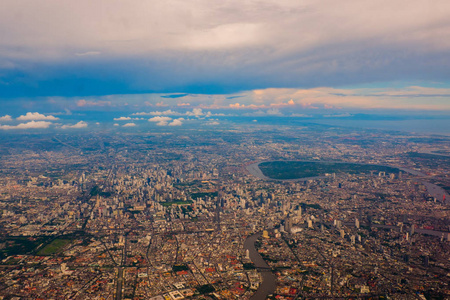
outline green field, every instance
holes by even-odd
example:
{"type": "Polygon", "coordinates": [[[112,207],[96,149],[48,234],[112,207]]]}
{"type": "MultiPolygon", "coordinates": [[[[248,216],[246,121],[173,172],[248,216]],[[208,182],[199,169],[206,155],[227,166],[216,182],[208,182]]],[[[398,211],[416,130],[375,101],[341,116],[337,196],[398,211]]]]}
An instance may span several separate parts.
{"type": "Polygon", "coordinates": [[[335,173],[345,173],[354,174],[369,173],[370,171],[392,173],[399,173],[398,169],[393,167],[374,165],[349,163],[327,162],[313,162],[291,161],[274,161],[272,162],[264,162],[259,164],[259,167],[263,174],[269,178],[282,180],[291,179],[295,179],[321,176],[325,176],[326,173],[330,174],[335,173]]]}
{"type": "Polygon", "coordinates": [[[51,255],[59,252],[64,246],[68,245],[71,241],[72,240],[64,239],[56,239],[51,242],[51,243],[47,245],[38,252],[37,255],[51,255]]]}
{"type": "Polygon", "coordinates": [[[218,196],[218,192],[199,192],[197,193],[193,193],[190,195],[192,199],[195,199],[208,197],[213,198],[218,196]]]}
{"type": "Polygon", "coordinates": [[[90,195],[93,197],[98,195],[102,197],[106,197],[106,198],[111,196],[111,193],[109,192],[103,192],[101,188],[97,185],[93,187],[90,192],[90,195]]]}
{"type": "Polygon", "coordinates": [[[0,239],[0,243],[2,246],[0,250],[0,259],[4,259],[8,256],[26,254],[31,252],[42,243],[45,243],[48,239],[48,237],[5,237],[0,239]]]}

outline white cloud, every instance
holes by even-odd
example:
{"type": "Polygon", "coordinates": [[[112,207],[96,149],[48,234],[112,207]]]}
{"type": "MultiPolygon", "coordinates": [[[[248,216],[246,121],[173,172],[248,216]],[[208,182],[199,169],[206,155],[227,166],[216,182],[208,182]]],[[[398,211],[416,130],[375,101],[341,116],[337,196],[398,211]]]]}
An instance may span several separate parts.
{"type": "MultiPolygon", "coordinates": [[[[143,112],[134,113],[131,115],[142,116],[184,116],[182,115],[188,116],[192,116],[199,117],[205,115],[202,110],[201,108],[195,108],[191,111],[187,111],[186,113],[182,113],[175,111],[168,109],[170,110],[163,111],[143,112]]],[[[212,112],[207,112],[206,115],[207,117],[212,116],[212,112]]]]}
{"type": "Polygon", "coordinates": [[[122,126],[124,127],[133,127],[138,126],[134,123],[127,123],[122,126]]]}
{"type": "Polygon", "coordinates": [[[169,110],[165,110],[167,111],[158,112],[160,111],[151,112],[151,115],[167,115],[176,116],[183,115],[180,113],[175,111],[169,110]]]}
{"type": "Polygon", "coordinates": [[[44,120],[58,120],[60,119],[51,115],[46,116],[37,112],[27,112],[26,115],[22,115],[17,118],[17,120],[24,121],[28,121],[35,120],[33,121],[44,120]]]}
{"type": "Polygon", "coordinates": [[[169,121],[173,120],[172,119],[172,118],[164,116],[157,116],[152,118],[151,118],[147,121],[152,122],[156,122],[156,125],[161,126],[167,126],[169,121]]]}
{"type": "Polygon", "coordinates": [[[147,121],[151,122],[155,122],[157,126],[180,126],[184,123],[181,123],[186,119],[182,118],[172,119],[172,118],[165,116],[158,116],[151,118],[147,121]]]}
{"type": "Polygon", "coordinates": [[[12,121],[12,117],[10,115],[6,115],[1,117],[0,118],[0,122],[3,121],[12,121]]]}
{"type": "Polygon", "coordinates": [[[114,126],[121,126],[119,124],[115,123],[114,126]]]}
{"type": "Polygon", "coordinates": [[[172,118],[163,116],[158,116],[151,118],[147,121],[152,122],[168,121],[172,120],[172,118]]]}
{"type": "Polygon", "coordinates": [[[67,129],[72,128],[76,129],[81,128],[85,128],[89,125],[87,123],[83,121],[79,121],[79,122],[73,125],[64,125],[60,127],[63,129],[67,129]]]}
{"type": "Polygon", "coordinates": [[[133,113],[132,115],[141,116],[158,116],[165,115],[178,116],[182,115],[181,113],[174,111],[170,110],[162,111],[144,112],[133,113]]]}
{"type": "Polygon", "coordinates": [[[45,121],[32,121],[25,123],[21,123],[17,125],[13,126],[9,125],[0,125],[0,129],[6,130],[17,129],[43,129],[47,128],[54,123],[46,121],[45,121]]]}
{"type": "Polygon", "coordinates": [[[195,108],[191,111],[193,112],[186,112],[186,115],[189,116],[194,116],[199,117],[203,115],[203,113],[201,108],[195,108]]]}
{"type": "Polygon", "coordinates": [[[181,118],[177,118],[179,119],[174,119],[171,123],[167,124],[170,126],[180,126],[184,123],[181,122],[185,119],[181,118]]]}
{"type": "Polygon", "coordinates": [[[120,121],[131,120],[131,117],[121,117],[117,118],[114,118],[114,121],[120,121]]]}
{"type": "Polygon", "coordinates": [[[204,124],[209,125],[213,126],[216,125],[220,125],[220,123],[216,121],[210,121],[204,124]]]}
{"type": "Polygon", "coordinates": [[[148,112],[136,112],[138,113],[134,113],[131,115],[140,116],[147,116],[152,115],[148,112]]]}

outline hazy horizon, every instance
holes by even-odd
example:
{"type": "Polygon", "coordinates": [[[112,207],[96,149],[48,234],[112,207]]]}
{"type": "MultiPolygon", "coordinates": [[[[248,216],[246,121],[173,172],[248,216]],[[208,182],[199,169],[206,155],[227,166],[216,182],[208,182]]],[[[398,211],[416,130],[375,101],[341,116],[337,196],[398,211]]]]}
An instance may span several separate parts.
{"type": "Polygon", "coordinates": [[[242,3],[234,0],[218,3],[206,1],[185,2],[174,0],[163,2],[79,1],[75,4],[51,0],[39,2],[5,0],[0,14],[0,130],[75,126],[84,129],[90,112],[124,112],[123,117],[144,113],[160,116],[200,116],[199,110],[212,115],[313,117],[317,115],[345,116],[357,114],[422,115],[450,116],[450,45],[447,38],[450,34],[450,4],[446,1],[339,1],[305,2],[268,0],[242,3]],[[56,117],[60,125],[27,122],[54,122],[56,117]],[[28,113],[43,114],[23,118],[28,113]],[[66,122],[64,115],[72,117],[66,122]]]}

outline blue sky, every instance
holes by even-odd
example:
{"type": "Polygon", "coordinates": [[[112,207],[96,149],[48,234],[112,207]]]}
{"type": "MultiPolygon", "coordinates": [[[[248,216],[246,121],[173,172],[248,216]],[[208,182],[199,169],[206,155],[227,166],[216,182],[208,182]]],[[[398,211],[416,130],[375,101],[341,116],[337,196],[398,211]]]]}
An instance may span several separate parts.
{"type": "Polygon", "coordinates": [[[126,111],[131,113],[157,111],[161,107],[191,111],[195,108],[214,111],[231,110],[244,114],[267,114],[288,111],[306,115],[318,109],[338,113],[354,110],[400,110],[450,112],[450,1],[395,0],[321,1],[274,0],[242,1],[177,0],[157,1],[82,0],[76,1],[44,0],[2,0],[0,6],[0,104],[3,108],[0,117],[9,114],[16,118],[29,112],[63,113],[89,109],[126,111]]]}

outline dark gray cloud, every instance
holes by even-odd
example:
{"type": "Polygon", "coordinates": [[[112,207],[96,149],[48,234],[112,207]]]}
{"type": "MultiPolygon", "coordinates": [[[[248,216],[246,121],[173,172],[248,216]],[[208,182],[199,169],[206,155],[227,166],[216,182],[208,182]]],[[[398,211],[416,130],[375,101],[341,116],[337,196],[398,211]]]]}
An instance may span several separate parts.
{"type": "Polygon", "coordinates": [[[41,2],[4,0],[0,12],[0,94],[2,98],[49,96],[78,96],[149,93],[168,93],[162,98],[173,98],[185,94],[200,94],[233,93],[255,89],[333,87],[379,82],[400,81],[434,81],[450,83],[450,2],[417,0],[304,1],[288,0],[239,1],[235,0],[213,2],[205,0],[191,1],[134,1],[102,0],[96,1],[80,0],[75,3],[52,0],[41,2]]]}

